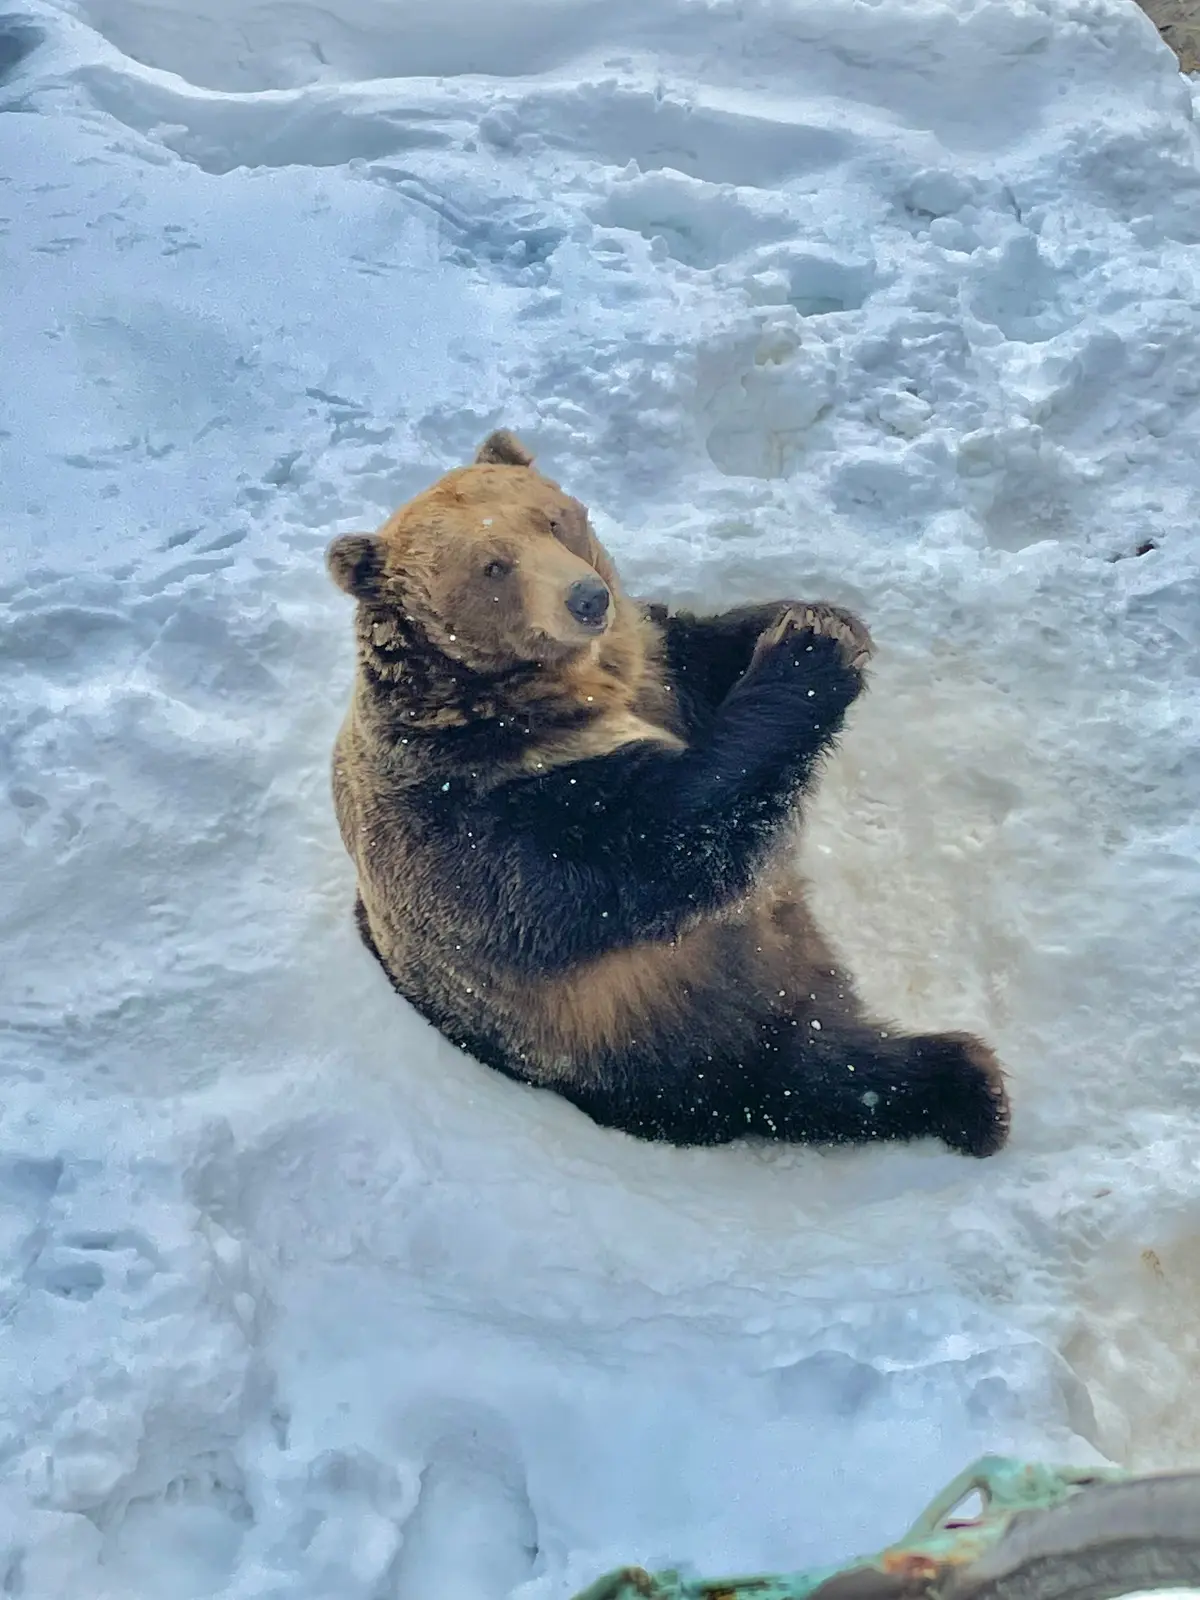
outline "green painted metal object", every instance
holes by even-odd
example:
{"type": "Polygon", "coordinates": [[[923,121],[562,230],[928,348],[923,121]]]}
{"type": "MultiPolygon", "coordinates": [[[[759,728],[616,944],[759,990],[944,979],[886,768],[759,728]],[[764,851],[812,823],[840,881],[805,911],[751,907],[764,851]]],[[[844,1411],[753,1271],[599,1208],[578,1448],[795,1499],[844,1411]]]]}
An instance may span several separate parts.
{"type": "Polygon", "coordinates": [[[963,1473],[938,1496],[899,1542],[873,1556],[805,1573],[698,1579],[671,1570],[655,1574],[631,1566],[611,1573],[576,1596],[576,1600],[1115,1600],[1119,1596],[1165,1589],[1200,1588],[1200,1471],[1133,1476],[1119,1469],[1056,1468],[987,1456],[963,1473]],[[964,1516],[962,1507],[978,1495],[979,1511],[964,1516]]]}

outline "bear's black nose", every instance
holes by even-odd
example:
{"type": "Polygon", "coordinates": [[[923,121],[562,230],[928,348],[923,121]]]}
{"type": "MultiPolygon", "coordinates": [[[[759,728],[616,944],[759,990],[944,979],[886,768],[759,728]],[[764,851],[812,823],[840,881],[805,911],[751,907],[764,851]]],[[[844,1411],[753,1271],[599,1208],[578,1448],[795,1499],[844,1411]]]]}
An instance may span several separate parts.
{"type": "Polygon", "coordinates": [[[603,619],[608,608],[610,597],[607,587],[599,577],[588,577],[577,581],[571,585],[566,594],[566,606],[576,620],[586,625],[595,626],[603,619]]]}

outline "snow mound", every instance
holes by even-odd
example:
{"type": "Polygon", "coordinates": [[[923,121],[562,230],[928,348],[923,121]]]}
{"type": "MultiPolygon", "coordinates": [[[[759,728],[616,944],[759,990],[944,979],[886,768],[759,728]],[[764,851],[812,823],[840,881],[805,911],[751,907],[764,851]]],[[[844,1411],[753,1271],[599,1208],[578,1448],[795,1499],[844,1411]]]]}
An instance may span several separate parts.
{"type": "Polygon", "coordinates": [[[570,0],[519,5],[15,0],[0,25],[5,380],[0,387],[0,840],[2,1406],[0,1588],[32,1599],[159,1600],[559,1600],[619,1560],[733,1571],[835,1561],[897,1534],[933,1490],[982,1449],[1159,1463],[1196,1453],[1200,1096],[1196,1036],[1200,934],[1200,570],[1194,468],[1200,448],[1200,163],[1189,88],[1140,11],[1118,1],[570,0]],[[983,1165],[919,1150],[671,1152],[598,1131],[561,1102],[498,1079],[447,1047],[397,1001],[356,941],[325,771],[351,668],[348,617],[321,564],[331,534],[371,524],[502,423],[519,429],[551,471],[589,501],[634,590],[695,605],[818,593],[863,608],[880,643],[879,670],[824,787],[805,849],[816,900],[875,1004],[912,1026],[979,1028],[1010,1065],[1017,1119],[1012,1149],[983,1165]]]}

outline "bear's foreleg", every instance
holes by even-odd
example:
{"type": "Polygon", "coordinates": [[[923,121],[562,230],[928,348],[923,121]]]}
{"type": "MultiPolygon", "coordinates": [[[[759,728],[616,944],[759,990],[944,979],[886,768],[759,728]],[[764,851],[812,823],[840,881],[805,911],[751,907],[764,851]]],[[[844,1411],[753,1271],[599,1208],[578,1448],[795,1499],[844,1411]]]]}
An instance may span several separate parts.
{"type": "Polygon", "coordinates": [[[801,610],[801,602],[781,601],[735,608],[721,614],[698,616],[684,612],[662,616],[668,666],[680,693],[710,711],[718,708],[747,668],[759,637],[790,609],[801,610]]]}
{"type": "Polygon", "coordinates": [[[756,773],[769,783],[776,774],[784,786],[804,785],[811,777],[820,756],[835,742],[849,708],[865,688],[865,670],[874,649],[865,625],[851,614],[833,606],[812,605],[786,609],[757,637],[747,668],[726,696],[708,733],[694,748],[695,754],[707,753],[713,766],[745,758],[746,767],[736,770],[742,790],[752,789],[756,773]]]}

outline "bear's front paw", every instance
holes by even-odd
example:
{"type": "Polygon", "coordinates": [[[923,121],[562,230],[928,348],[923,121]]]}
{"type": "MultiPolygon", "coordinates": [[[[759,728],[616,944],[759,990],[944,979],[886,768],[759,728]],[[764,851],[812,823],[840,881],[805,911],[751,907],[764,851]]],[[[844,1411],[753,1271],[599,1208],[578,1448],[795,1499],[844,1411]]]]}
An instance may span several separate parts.
{"type": "Polygon", "coordinates": [[[874,652],[874,645],[865,623],[848,610],[828,603],[816,603],[788,606],[777,620],[759,636],[751,663],[752,668],[769,656],[784,652],[794,657],[797,665],[803,665],[803,656],[811,654],[818,639],[832,644],[843,667],[861,675],[874,652]]]}

